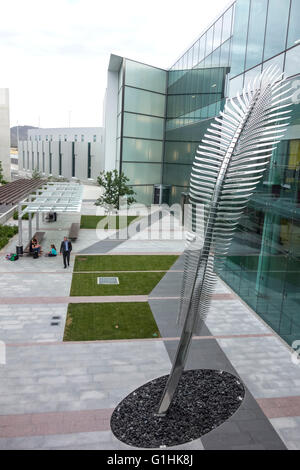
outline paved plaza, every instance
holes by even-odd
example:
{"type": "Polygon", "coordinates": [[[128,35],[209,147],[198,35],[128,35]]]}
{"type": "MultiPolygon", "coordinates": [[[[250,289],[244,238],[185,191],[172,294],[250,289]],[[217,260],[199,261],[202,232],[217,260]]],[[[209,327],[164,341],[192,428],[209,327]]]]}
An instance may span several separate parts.
{"type": "MultiPolygon", "coordinates": [[[[64,269],[61,257],[50,259],[43,257],[37,260],[25,256],[17,262],[9,262],[4,259],[5,252],[13,251],[17,241],[16,236],[0,255],[0,340],[6,342],[6,365],[0,365],[0,449],[131,449],[114,438],[110,430],[110,417],[117,404],[134,389],[155,378],[169,373],[180,334],[180,328],[176,323],[183,266],[182,256],[148,296],[124,298],[114,297],[106,301],[148,301],[162,336],[156,339],[84,342],[72,343],[62,342],[68,302],[87,302],[86,298],[69,298],[75,254],[182,254],[185,240],[180,239],[180,228],[175,225],[173,240],[146,240],[147,231],[164,232],[165,225],[154,219],[151,227],[141,227],[131,240],[116,240],[113,232],[103,232],[98,238],[95,230],[81,230],[78,240],[74,243],[70,269],[64,269]]],[[[300,365],[293,363],[290,348],[220,280],[214,294],[210,312],[201,333],[194,338],[187,366],[188,369],[201,368],[222,369],[240,376],[246,388],[246,397],[240,409],[225,423],[200,439],[175,449],[300,449],[300,365]]],[[[55,224],[40,223],[47,233],[42,248],[47,249],[50,243],[59,244],[71,223],[80,219],[78,215],[60,216],[55,224]]],[[[95,207],[87,198],[83,205],[83,214],[95,214],[95,207]]],[[[103,302],[104,298],[91,298],[88,300],[103,302]]],[[[24,241],[28,229],[24,221],[24,241]]],[[[141,224],[142,217],[134,223],[141,224]]]]}

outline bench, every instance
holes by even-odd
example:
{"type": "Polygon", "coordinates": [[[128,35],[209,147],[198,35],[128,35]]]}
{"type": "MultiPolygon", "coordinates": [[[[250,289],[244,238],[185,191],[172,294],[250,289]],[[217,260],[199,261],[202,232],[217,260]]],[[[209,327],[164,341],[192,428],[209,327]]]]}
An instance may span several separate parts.
{"type": "MultiPolygon", "coordinates": [[[[33,236],[32,238],[35,238],[37,240],[38,244],[42,244],[41,243],[44,238],[45,234],[45,232],[36,232],[33,236]]],[[[30,247],[31,239],[25,248],[24,251],[24,253],[28,254],[32,254],[34,252],[30,252],[30,247]]]]}
{"type": "Polygon", "coordinates": [[[70,228],[68,237],[71,241],[75,241],[78,237],[78,235],[80,228],[80,224],[78,223],[72,223],[71,228],[70,228]]]}

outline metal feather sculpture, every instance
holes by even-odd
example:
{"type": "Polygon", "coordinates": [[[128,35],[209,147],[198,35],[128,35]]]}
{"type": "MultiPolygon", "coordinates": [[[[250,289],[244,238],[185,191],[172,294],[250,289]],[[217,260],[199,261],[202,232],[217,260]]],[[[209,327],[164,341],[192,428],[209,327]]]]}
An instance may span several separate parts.
{"type": "Polygon", "coordinates": [[[193,335],[198,332],[207,314],[216,281],[230,247],[232,238],[244,209],[255,190],[269,163],[272,153],[283,136],[288,124],[291,110],[289,99],[290,86],[276,67],[272,67],[256,77],[254,81],[235,98],[228,101],[220,115],[214,119],[197,150],[190,179],[190,203],[188,215],[188,228],[179,317],[179,321],[183,323],[182,333],[171,372],[159,405],[157,416],[164,416],[168,410],[184,369],[193,335]]]}

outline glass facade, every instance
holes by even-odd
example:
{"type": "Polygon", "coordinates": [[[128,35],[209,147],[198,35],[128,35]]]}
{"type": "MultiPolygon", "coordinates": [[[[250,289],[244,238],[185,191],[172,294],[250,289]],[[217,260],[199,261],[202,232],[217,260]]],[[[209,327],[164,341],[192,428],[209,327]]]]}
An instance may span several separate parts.
{"type": "Polygon", "coordinates": [[[290,345],[299,338],[300,330],[300,15],[299,0],[236,0],[197,40],[176,62],[168,71],[124,59],[119,74],[117,156],[117,167],[123,170],[134,187],[138,202],[149,204],[153,203],[153,185],[162,184],[171,186],[169,204],[180,201],[182,192],[188,192],[191,167],[197,147],[211,121],[223,108],[227,98],[233,97],[259,73],[275,63],[292,82],[295,92],[293,99],[293,114],[287,134],[274,153],[270,166],[239,224],[222,275],[223,279],[290,345]]]}
{"type": "Polygon", "coordinates": [[[117,167],[126,174],[136,193],[138,201],[150,205],[153,201],[153,189],[155,184],[161,181],[164,143],[166,100],[167,72],[163,70],[126,59],[124,59],[119,74],[118,109],[117,124],[117,167]]]}

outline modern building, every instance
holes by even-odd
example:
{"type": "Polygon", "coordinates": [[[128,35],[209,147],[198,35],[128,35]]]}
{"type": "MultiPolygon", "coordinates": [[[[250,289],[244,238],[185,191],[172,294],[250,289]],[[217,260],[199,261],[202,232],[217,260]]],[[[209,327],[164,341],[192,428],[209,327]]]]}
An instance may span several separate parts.
{"type": "Polygon", "coordinates": [[[10,166],[11,165],[10,158],[10,131],[9,108],[9,90],[5,88],[0,89],[0,160],[2,164],[3,172],[4,177],[6,181],[10,181],[11,177],[10,166]]]}
{"type": "Polygon", "coordinates": [[[105,115],[105,164],[123,171],[128,176],[140,202],[150,204],[155,200],[155,185],[163,185],[162,201],[170,204],[180,201],[181,194],[188,191],[190,172],[196,149],[212,119],[223,109],[226,99],[232,97],[260,72],[275,63],[284,72],[293,85],[293,113],[287,134],[274,153],[269,170],[265,175],[239,226],[223,274],[224,279],[264,320],[290,344],[300,339],[300,100],[300,9],[299,0],[235,0],[224,12],[169,69],[164,70],[128,59],[112,55],[109,62],[105,115]]]}
{"type": "Polygon", "coordinates": [[[91,183],[95,182],[99,174],[104,168],[104,132],[103,128],[97,127],[91,128],[54,128],[42,129],[40,128],[28,130],[28,139],[25,141],[19,141],[18,145],[19,163],[19,174],[25,172],[31,174],[33,170],[37,170],[46,176],[61,176],[69,179],[74,178],[91,183]]]}

